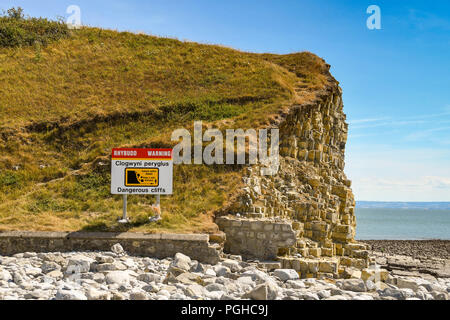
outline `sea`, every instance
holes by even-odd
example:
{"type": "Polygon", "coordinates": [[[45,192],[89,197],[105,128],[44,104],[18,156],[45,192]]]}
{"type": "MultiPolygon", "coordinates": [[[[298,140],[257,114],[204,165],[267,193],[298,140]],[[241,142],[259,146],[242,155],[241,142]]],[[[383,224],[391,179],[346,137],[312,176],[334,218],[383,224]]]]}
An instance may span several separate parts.
{"type": "Polygon", "coordinates": [[[433,239],[450,240],[450,202],[437,202],[429,203],[407,202],[369,202],[359,201],[356,206],[357,229],[356,240],[428,240],[433,239]]]}

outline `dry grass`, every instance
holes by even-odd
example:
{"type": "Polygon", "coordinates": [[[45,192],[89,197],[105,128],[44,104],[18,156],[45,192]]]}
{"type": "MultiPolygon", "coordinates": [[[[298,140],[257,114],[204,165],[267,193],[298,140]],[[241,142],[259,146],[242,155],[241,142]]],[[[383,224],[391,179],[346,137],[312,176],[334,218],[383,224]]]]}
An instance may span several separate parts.
{"type": "Polygon", "coordinates": [[[203,120],[206,125],[221,127],[257,128],[266,125],[271,117],[292,104],[315,98],[315,93],[324,87],[328,79],[328,69],[323,60],[309,53],[301,53],[284,56],[245,53],[219,46],[211,46],[163,38],[91,28],[84,28],[72,32],[69,38],[57,40],[37,50],[34,46],[18,48],[0,47],[0,203],[0,230],[75,230],[162,232],[213,232],[216,228],[212,219],[213,214],[229,200],[241,184],[241,168],[229,166],[176,166],[174,174],[174,195],[162,199],[164,220],[156,224],[148,224],[149,206],[155,199],[145,196],[129,196],[129,208],[132,224],[126,227],[118,225],[116,221],[121,214],[121,197],[109,193],[110,167],[97,165],[101,159],[107,163],[111,148],[127,146],[171,146],[170,135],[173,130],[180,127],[191,128],[194,120],[203,120]]]}

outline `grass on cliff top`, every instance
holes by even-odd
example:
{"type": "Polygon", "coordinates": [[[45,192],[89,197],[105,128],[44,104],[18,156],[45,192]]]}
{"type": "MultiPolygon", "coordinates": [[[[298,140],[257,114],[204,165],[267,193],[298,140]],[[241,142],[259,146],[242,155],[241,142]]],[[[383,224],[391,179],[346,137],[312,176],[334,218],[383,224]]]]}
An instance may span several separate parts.
{"type": "Polygon", "coordinates": [[[270,118],[291,104],[310,99],[328,82],[328,69],[323,60],[310,53],[301,53],[283,56],[246,53],[227,48],[138,34],[91,28],[67,30],[60,23],[41,19],[25,18],[20,11],[20,15],[0,17],[0,40],[11,34],[18,44],[0,41],[0,188],[0,230],[24,230],[180,232],[212,232],[216,229],[211,216],[230,200],[242,184],[241,167],[225,166],[176,166],[174,170],[174,196],[162,197],[163,220],[156,224],[148,225],[149,206],[155,199],[150,196],[129,196],[129,212],[133,222],[130,226],[119,226],[116,221],[121,214],[121,197],[109,193],[110,178],[109,157],[112,147],[164,147],[174,145],[169,141],[172,130],[179,128],[192,129],[194,120],[203,120],[205,126],[256,128],[267,125],[270,118]],[[58,30],[59,36],[45,30],[58,30]]]}

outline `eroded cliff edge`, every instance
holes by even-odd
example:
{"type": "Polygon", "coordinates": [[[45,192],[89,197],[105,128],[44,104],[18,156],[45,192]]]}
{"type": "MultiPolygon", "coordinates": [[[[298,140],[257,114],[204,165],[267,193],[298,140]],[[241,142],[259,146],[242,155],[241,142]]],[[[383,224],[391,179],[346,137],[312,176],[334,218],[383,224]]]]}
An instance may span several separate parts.
{"type": "Polygon", "coordinates": [[[236,254],[241,254],[248,258],[278,260],[282,262],[283,267],[296,269],[304,277],[339,277],[350,274],[356,269],[368,268],[369,262],[367,246],[355,241],[356,225],[354,196],[351,187],[351,182],[345,174],[345,150],[348,134],[348,126],[343,108],[342,91],[337,81],[328,72],[328,84],[312,102],[292,105],[274,124],[280,131],[280,159],[278,172],[274,175],[262,175],[261,166],[249,166],[244,178],[245,185],[237,201],[215,220],[220,229],[226,233],[225,251],[236,254]]]}

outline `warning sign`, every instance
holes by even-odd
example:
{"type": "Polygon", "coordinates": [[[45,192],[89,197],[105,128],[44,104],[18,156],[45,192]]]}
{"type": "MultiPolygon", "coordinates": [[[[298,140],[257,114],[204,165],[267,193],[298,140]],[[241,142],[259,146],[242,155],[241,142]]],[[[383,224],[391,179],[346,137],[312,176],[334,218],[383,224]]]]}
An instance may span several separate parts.
{"type": "Polygon", "coordinates": [[[151,187],[157,187],[159,183],[159,169],[150,169],[138,168],[134,169],[126,168],[125,171],[125,186],[132,187],[138,186],[151,187]]]}
{"type": "Polygon", "coordinates": [[[172,194],[173,166],[172,149],[113,149],[112,154],[111,179],[111,194],[134,194],[165,195],[172,194]]]}

